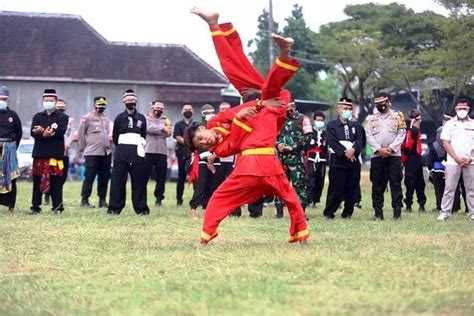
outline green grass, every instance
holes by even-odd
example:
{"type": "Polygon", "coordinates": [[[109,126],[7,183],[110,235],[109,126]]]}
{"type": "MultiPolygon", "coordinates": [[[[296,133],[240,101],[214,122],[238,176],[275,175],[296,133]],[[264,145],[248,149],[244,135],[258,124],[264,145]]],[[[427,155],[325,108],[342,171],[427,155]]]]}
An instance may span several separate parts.
{"type": "MultiPolygon", "coordinates": [[[[364,314],[450,314],[465,315],[474,313],[474,249],[473,224],[462,214],[456,215],[451,221],[438,223],[434,212],[403,214],[402,222],[394,222],[389,211],[384,222],[371,222],[370,193],[368,185],[364,184],[364,210],[356,212],[352,220],[325,221],[322,217],[322,207],[309,210],[312,237],[307,247],[286,243],[289,220],[275,220],[273,207],[266,208],[262,219],[251,219],[246,215],[239,219],[226,219],[220,228],[220,236],[204,248],[197,247],[201,221],[187,219],[188,207],[174,207],[175,184],[167,184],[167,197],[163,208],[153,208],[150,217],[137,217],[128,205],[121,216],[107,216],[104,209],[86,210],[78,208],[80,183],[68,183],[65,188],[66,211],[59,217],[55,217],[45,210],[38,216],[26,215],[30,205],[31,183],[22,181],[19,185],[18,214],[10,215],[6,208],[0,208],[0,315],[104,315],[178,314],[183,315],[247,314],[258,315],[364,314]]],[[[433,207],[434,194],[428,184],[429,210],[433,207]]],[[[187,201],[192,190],[186,188],[187,201]]],[[[149,202],[153,201],[149,185],[149,202]]]]}

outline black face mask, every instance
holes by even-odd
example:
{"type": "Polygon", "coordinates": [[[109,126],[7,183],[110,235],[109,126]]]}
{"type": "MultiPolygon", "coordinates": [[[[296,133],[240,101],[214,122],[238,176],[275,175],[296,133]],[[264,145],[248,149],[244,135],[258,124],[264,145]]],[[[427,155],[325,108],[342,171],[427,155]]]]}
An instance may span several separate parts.
{"type": "Polygon", "coordinates": [[[63,113],[67,110],[65,108],[56,109],[58,110],[58,111],[63,113]]]}
{"type": "Polygon", "coordinates": [[[386,104],[377,104],[376,107],[379,112],[382,113],[386,110],[387,106],[386,104]]]}
{"type": "Polygon", "coordinates": [[[185,111],[183,114],[184,117],[188,119],[192,117],[193,113],[190,111],[185,111]]]}
{"type": "Polygon", "coordinates": [[[129,103],[125,104],[125,105],[128,110],[132,110],[136,108],[136,103],[129,103]]]}
{"type": "Polygon", "coordinates": [[[156,116],[159,117],[162,115],[163,111],[159,110],[155,110],[153,111],[156,116]]]}
{"type": "Polygon", "coordinates": [[[105,111],[105,107],[96,107],[96,111],[99,113],[103,113],[105,111]]]}

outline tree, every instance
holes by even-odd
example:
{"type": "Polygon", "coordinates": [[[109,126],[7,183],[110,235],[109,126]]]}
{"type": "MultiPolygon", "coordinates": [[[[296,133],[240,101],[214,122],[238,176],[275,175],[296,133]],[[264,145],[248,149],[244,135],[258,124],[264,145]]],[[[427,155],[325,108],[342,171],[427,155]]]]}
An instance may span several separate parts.
{"type": "MultiPolygon", "coordinates": [[[[248,47],[255,46],[255,50],[249,54],[254,66],[258,69],[261,74],[265,74],[268,73],[270,64],[269,57],[269,50],[271,38],[270,36],[271,32],[279,33],[279,27],[277,22],[273,21],[272,26],[273,24],[274,29],[269,31],[268,29],[269,21],[269,12],[264,9],[262,13],[258,18],[258,30],[255,38],[250,40],[248,43],[248,47]]],[[[272,45],[273,49],[275,49],[273,43],[272,45]]]]}

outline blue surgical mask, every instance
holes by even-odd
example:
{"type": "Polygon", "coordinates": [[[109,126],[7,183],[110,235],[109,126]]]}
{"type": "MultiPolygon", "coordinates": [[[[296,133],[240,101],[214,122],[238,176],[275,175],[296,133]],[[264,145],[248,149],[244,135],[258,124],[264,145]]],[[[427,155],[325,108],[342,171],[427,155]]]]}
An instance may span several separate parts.
{"type": "Polygon", "coordinates": [[[54,109],[55,107],[55,102],[43,102],[43,105],[44,109],[49,111],[50,110],[54,109]]]}
{"type": "Polygon", "coordinates": [[[8,105],[8,104],[7,102],[2,100],[1,102],[0,100],[0,110],[6,110],[8,105]]]}
{"type": "Polygon", "coordinates": [[[316,121],[314,124],[314,128],[317,129],[322,129],[325,125],[324,121],[316,121]]]}
{"type": "Polygon", "coordinates": [[[341,116],[343,119],[350,120],[352,119],[352,112],[350,111],[346,111],[348,110],[344,111],[341,114],[341,116]]]}

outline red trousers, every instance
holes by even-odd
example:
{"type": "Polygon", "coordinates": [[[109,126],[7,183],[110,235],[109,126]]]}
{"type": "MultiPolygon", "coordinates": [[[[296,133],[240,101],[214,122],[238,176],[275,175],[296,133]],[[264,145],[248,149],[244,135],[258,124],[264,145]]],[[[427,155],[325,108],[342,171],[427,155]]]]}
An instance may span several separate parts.
{"type": "Polygon", "coordinates": [[[276,196],[282,199],[287,206],[290,216],[289,242],[294,242],[304,240],[309,237],[309,233],[304,213],[298,198],[294,190],[291,186],[287,178],[284,174],[263,177],[252,175],[235,175],[231,174],[218,188],[212,196],[207,207],[203,224],[203,232],[201,236],[201,243],[206,243],[217,236],[217,228],[221,221],[226,217],[234,210],[244,204],[248,204],[254,202],[264,195],[269,196],[276,196]]]}

